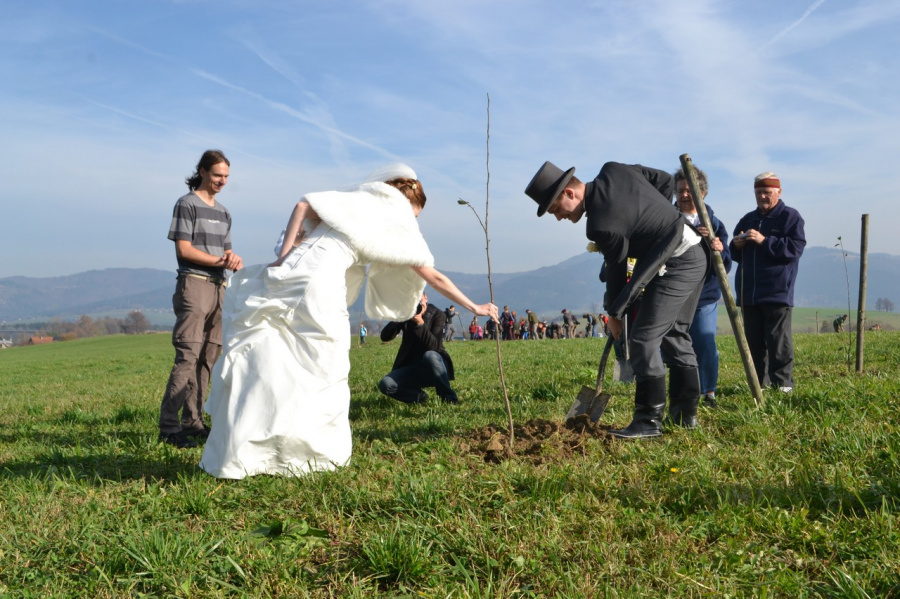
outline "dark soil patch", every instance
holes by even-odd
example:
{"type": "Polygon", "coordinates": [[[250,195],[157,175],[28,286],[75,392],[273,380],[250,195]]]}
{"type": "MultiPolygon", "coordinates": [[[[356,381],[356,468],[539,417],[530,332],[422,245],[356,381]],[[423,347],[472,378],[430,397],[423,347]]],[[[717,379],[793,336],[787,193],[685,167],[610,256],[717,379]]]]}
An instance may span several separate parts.
{"type": "MultiPolygon", "coordinates": [[[[534,419],[515,426],[515,444],[512,455],[529,461],[535,464],[543,464],[563,461],[574,455],[585,453],[585,443],[592,438],[608,443],[611,439],[607,432],[610,427],[592,423],[587,415],[581,415],[564,423],[542,419],[534,419]]],[[[509,444],[508,429],[492,424],[474,432],[462,442],[462,449],[468,453],[481,456],[486,463],[498,463],[510,457],[508,450],[509,444]]]]}

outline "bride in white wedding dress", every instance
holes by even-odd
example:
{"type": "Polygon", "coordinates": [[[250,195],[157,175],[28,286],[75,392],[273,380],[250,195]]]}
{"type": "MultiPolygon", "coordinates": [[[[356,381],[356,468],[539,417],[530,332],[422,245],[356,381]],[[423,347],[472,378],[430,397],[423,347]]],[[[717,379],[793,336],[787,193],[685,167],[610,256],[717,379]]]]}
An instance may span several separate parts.
{"type": "Polygon", "coordinates": [[[425,194],[412,169],[402,164],[386,168],[375,180],[350,191],[307,194],[292,211],[276,263],[245,268],[233,275],[223,304],[223,354],[215,365],[206,409],[213,422],[199,466],[215,477],[237,479],[258,474],[301,475],[309,471],[333,469],[349,462],[352,446],[349,414],[350,392],[348,383],[351,336],[347,306],[355,301],[366,278],[365,306],[369,319],[403,321],[413,316],[426,282],[446,297],[478,315],[497,318],[497,306],[473,303],[444,275],[433,268],[433,259],[415,221],[425,202],[425,194]]]}

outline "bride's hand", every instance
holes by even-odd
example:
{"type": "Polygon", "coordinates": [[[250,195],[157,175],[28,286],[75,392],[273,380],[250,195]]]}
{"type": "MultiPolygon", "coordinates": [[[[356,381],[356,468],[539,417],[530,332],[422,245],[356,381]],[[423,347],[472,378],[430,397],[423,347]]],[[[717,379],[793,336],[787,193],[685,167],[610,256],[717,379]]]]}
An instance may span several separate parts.
{"type": "Polygon", "coordinates": [[[497,306],[491,303],[485,303],[487,304],[476,305],[475,308],[474,313],[480,316],[488,316],[497,323],[499,320],[499,312],[497,306]]]}

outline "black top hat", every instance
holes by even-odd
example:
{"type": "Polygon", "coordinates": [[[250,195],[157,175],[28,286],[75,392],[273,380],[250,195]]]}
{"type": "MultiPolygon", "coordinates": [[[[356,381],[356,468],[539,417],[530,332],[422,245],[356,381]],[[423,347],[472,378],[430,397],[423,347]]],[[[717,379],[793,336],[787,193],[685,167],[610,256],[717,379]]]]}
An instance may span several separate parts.
{"type": "Polygon", "coordinates": [[[525,193],[538,204],[537,217],[542,216],[547,210],[550,205],[563,191],[575,172],[575,166],[564,172],[547,160],[538,171],[526,188],[525,193]]]}

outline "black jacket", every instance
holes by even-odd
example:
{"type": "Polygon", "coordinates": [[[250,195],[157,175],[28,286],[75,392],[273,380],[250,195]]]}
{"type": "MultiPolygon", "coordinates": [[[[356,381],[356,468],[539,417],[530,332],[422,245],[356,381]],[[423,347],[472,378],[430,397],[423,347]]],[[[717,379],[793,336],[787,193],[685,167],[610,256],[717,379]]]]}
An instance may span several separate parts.
{"type": "Polygon", "coordinates": [[[454,380],[454,367],[450,357],[443,347],[443,334],[446,321],[445,312],[428,303],[424,316],[424,324],[418,326],[413,319],[403,322],[389,322],[382,330],[380,335],[383,342],[389,342],[402,332],[402,338],[400,347],[392,369],[395,370],[413,363],[421,359],[426,351],[436,351],[442,356],[448,372],[449,379],[454,380]]]}
{"type": "MultiPolygon", "coordinates": [[[[638,165],[627,165],[611,162],[604,165],[596,178],[585,185],[586,236],[597,245],[605,259],[607,289],[604,305],[607,312],[618,318],[628,303],[616,300],[626,285],[627,257],[636,258],[639,266],[650,278],[667,259],[681,238],[684,225],[682,214],[669,202],[674,190],[674,178],[667,172],[638,165]]],[[[641,280],[640,274],[636,268],[633,278],[641,280]]],[[[649,281],[638,280],[640,288],[649,281]]]]}

